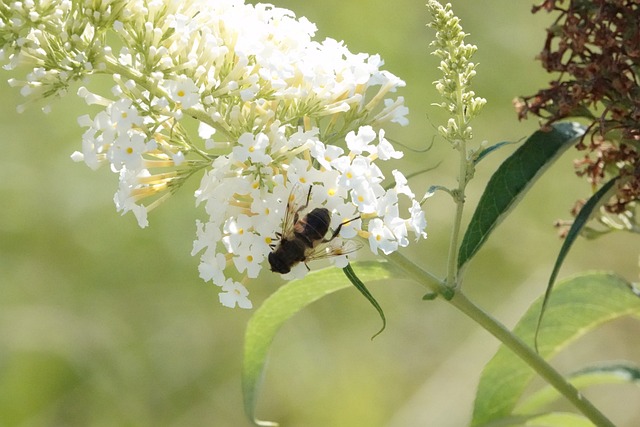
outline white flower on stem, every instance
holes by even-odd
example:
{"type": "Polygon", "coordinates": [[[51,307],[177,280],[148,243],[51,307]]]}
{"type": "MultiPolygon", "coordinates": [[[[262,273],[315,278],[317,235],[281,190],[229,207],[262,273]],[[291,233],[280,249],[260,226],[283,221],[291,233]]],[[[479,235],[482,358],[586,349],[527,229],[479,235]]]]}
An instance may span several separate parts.
{"type": "Polygon", "coordinates": [[[415,199],[415,194],[413,193],[408,185],[408,181],[402,172],[396,169],[391,172],[395,180],[395,191],[399,194],[403,194],[407,196],[411,199],[415,199]]]}
{"type": "Polygon", "coordinates": [[[410,218],[408,222],[409,225],[416,235],[416,241],[421,237],[425,239],[427,238],[427,233],[424,231],[427,225],[427,222],[425,218],[425,214],[421,207],[419,202],[414,199],[412,201],[412,205],[409,209],[410,214],[410,218]]]}
{"type": "Polygon", "coordinates": [[[132,106],[132,101],[129,99],[121,99],[114,102],[109,106],[108,110],[110,114],[111,123],[114,124],[118,132],[126,132],[133,128],[142,126],[143,122],[138,110],[132,106]]]}
{"type": "Polygon", "coordinates": [[[374,145],[368,145],[376,138],[376,134],[371,126],[364,126],[359,129],[357,134],[353,131],[348,133],[345,139],[348,149],[354,154],[361,154],[364,152],[370,153],[374,153],[376,149],[374,145]]]}
{"type": "Polygon", "coordinates": [[[253,162],[267,164],[271,162],[271,158],[265,151],[269,143],[269,138],[264,132],[254,136],[252,133],[243,133],[238,140],[239,146],[233,147],[233,154],[235,159],[241,162],[245,162],[250,159],[253,162]]]}
{"type": "Polygon", "coordinates": [[[379,140],[379,143],[377,147],[377,154],[379,159],[384,161],[391,159],[398,159],[403,157],[403,152],[399,151],[396,151],[392,144],[384,137],[385,133],[384,129],[380,129],[378,136],[379,140]]]}
{"type": "Polygon", "coordinates": [[[148,175],[148,171],[129,171],[125,168],[120,169],[120,187],[114,196],[114,202],[116,205],[118,212],[122,212],[122,215],[130,211],[135,215],[138,225],[142,228],[148,227],[147,210],[143,205],[136,204],[135,190],[138,188],[138,177],[148,175]]]}
{"type": "Polygon", "coordinates": [[[210,242],[218,241],[222,238],[222,233],[220,229],[216,227],[213,227],[211,223],[203,223],[199,220],[196,220],[196,240],[194,240],[193,248],[191,254],[192,256],[197,254],[208,246],[210,242]]]}
{"type": "Polygon", "coordinates": [[[219,295],[219,300],[222,305],[233,309],[236,305],[241,308],[248,309],[252,308],[252,304],[248,297],[249,291],[241,284],[231,279],[227,279],[221,287],[222,291],[219,295]]]}
{"type": "Polygon", "coordinates": [[[383,191],[381,186],[372,183],[366,179],[358,179],[360,180],[355,180],[351,190],[351,199],[357,207],[359,212],[366,213],[370,213],[375,212],[378,207],[378,197],[382,190],[383,191]]]}
{"type": "Polygon", "coordinates": [[[200,92],[198,86],[188,77],[184,75],[180,75],[174,80],[168,80],[164,83],[168,91],[171,100],[180,105],[184,109],[192,108],[200,103],[200,92]]]}
{"type": "Polygon", "coordinates": [[[326,169],[331,169],[331,162],[335,160],[341,156],[344,152],[343,148],[333,145],[325,145],[322,141],[317,140],[311,147],[310,151],[312,156],[318,161],[320,165],[326,169]]]}
{"type": "Polygon", "coordinates": [[[224,273],[224,271],[227,265],[227,260],[224,254],[211,251],[207,251],[202,255],[201,262],[198,268],[200,278],[204,280],[205,282],[210,281],[218,286],[222,286],[226,280],[224,273]]]}
{"type": "Polygon", "coordinates": [[[368,228],[370,249],[375,255],[380,250],[387,255],[397,250],[398,244],[392,231],[381,219],[375,218],[369,222],[368,228]]]}
{"type": "Polygon", "coordinates": [[[142,154],[147,150],[146,136],[138,132],[125,132],[117,137],[112,144],[108,154],[108,158],[115,170],[120,170],[123,166],[132,171],[139,170],[143,162],[142,154]]]}
{"type": "Polygon", "coordinates": [[[409,122],[406,116],[409,114],[409,110],[404,104],[404,97],[398,97],[396,101],[389,99],[384,99],[384,105],[385,109],[379,120],[385,121],[387,120],[393,123],[397,123],[402,126],[407,126],[409,122]]]}
{"type": "Polygon", "coordinates": [[[254,249],[253,245],[249,245],[245,250],[240,251],[237,255],[233,257],[233,261],[238,272],[242,273],[246,271],[247,277],[252,278],[256,278],[261,270],[265,255],[264,253],[260,251],[261,248],[259,246],[254,249]]]}

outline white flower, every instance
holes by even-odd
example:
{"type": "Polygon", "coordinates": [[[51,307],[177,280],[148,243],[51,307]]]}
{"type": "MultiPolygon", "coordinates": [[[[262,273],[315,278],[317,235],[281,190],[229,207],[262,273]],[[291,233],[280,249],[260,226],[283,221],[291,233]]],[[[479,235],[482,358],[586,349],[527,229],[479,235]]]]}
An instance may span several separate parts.
{"type": "Polygon", "coordinates": [[[264,253],[259,250],[263,248],[258,247],[254,248],[251,244],[246,249],[237,254],[237,256],[233,257],[233,261],[238,272],[242,273],[246,270],[248,278],[256,278],[261,270],[265,255],[264,253]]]}
{"type": "Polygon", "coordinates": [[[377,153],[380,160],[398,159],[403,157],[403,153],[400,151],[396,151],[391,143],[384,137],[385,133],[384,129],[380,129],[378,136],[379,142],[377,149],[377,153]]]}
{"type": "Polygon", "coordinates": [[[132,194],[137,185],[137,178],[148,174],[148,171],[134,172],[129,171],[125,168],[122,168],[120,172],[120,187],[114,196],[114,202],[116,205],[118,211],[124,214],[130,211],[133,212],[140,227],[144,228],[148,226],[147,209],[143,206],[136,204],[136,199],[132,194]]]}
{"type": "Polygon", "coordinates": [[[265,151],[269,143],[269,137],[262,132],[255,136],[250,133],[243,133],[238,140],[239,146],[233,147],[233,154],[235,159],[241,162],[245,162],[250,159],[253,162],[267,164],[271,162],[271,158],[265,151]]]}
{"type": "Polygon", "coordinates": [[[215,253],[212,251],[208,251],[202,256],[200,264],[198,268],[200,277],[205,281],[211,281],[218,286],[222,286],[226,279],[224,275],[224,270],[226,267],[227,262],[225,256],[220,253],[215,253]]]}
{"type": "Polygon", "coordinates": [[[188,77],[184,75],[180,75],[174,80],[168,80],[164,83],[167,89],[170,97],[174,102],[179,104],[183,109],[192,108],[200,103],[200,95],[198,86],[188,77]]]}
{"type": "Polygon", "coordinates": [[[404,194],[410,198],[415,200],[415,194],[413,193],[408,185],[408,181],[404,175],[397,169],[392,171],[392,174],[395,180],[395,189],[398,194],[404,194]]]}
{"type": "Polygon", "coordinates": [[[243,285],[231,279],[228,279],[222,286],[222,291],[219,295],[219,300],[222,305],[226,307],[233,308],[237,305],[238,307],[246,309],[252,309],[252,302],[247,297],[249,293],[243,285]]]}
{"type": "Polygon", "coordinates": [[[369,222],[369,242],[371,250],[376,255],[380,249],[385,254],[389,254],[397,250],[398,244],[392,231],[389,227],[385,225],[381,219],[376,218],[369,222]]]}
{"type": "Polygon", "coordinates": [[[123,166],[132,171],[139,170],[142,165],[142,154],[147,150],[147,146],[144,135],[137,132],[126,132],[118,136],[114,141],[109,150],[108,157],[115,170],[120,170],[123,166]]]}
{"type": "Polygon", "coordinates": [[[371,126],[364,126],[359,129],[357,134],[352,131],[347,134],[346,139],[347,146],[353,154],[361,154],[364,152],[372,153],[375,152],[375,146],[368,144],[376,138],[376,134],[371,126]]]}
{"type": "Polygon", "coordinates": [[[412,229],[416,235],[416,241],[421,237],[425,239],[427,238],[427,233],[424,231],[427,225],[424,212],[421,207],[419,202],[412,200],[412,205],[409,209],[410,215],[409,225],[412,229]]]}
{"type": "Polygon", "coordinates": [[[118,132],[125,132],[135,127],[138,127],[142,125],[142,120],[137,109],[132,106],[132,101],[129,99],[120,99],[109,106],[108,110],[110,114],[111,123],[114,124],[118,132]]]}

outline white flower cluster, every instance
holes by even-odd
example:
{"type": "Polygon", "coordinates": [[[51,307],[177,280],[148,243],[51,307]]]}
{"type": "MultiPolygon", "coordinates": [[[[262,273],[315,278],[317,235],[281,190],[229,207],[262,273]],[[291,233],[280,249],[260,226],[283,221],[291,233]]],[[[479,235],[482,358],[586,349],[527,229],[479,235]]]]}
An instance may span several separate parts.
{"type": "Polygon", "coordinates": [[[333,230],[346,220],[361,217],[340,228],[343,239],[359,235],[369,239],[371,251],[389,253],[408,244],[408,231],[426,238],[424,214],[401,173],[394,170],[395,187],[386,191],[382,184],[384,177],[375,162],[402,157],[387,140],[382,125],[389,122],[408,124],[402,98],[386,98],[405,82],[380,67],[384,64],[377,55],[354,54],[336,40],[314,41],[315,26],[304,18],[297,19],[291,11],[262,4],[246,6],[242,0],[28,0],[0,3],[0,58],[10,70],[26,62],[34,67],[23,81],[11,80],[31,102],[53,96],[63,96],[74,81],[101,74],[111,76],[115,83],[108,97],[82,86],[78,93],[97,113],[80,117],[79,122],[86,130],[82,139],[82,149],[71,156],[94,169],[106,163],[119,175],[120,187],[114,198],[118,211],[134,213],[140,226],[148,226],[147,213],[196,172],[206,170],[195,199],[204,205],[209,219],[198,223],[193,253],[201,253],[200,274],[222,288],[220,299],[225,306],[251,307],[247,291],[236,277],[256,278],[275,244],[291,189],[296,183],[312,187],[312,205],[329,209],[333,230]],[[399,215],[398,195],[406,195],[411,206],[405,218],[399,215]],[[117,37],[118,52],[107,43],[117,37]]]}
{"type": "MultiPolygon", "coordinates": [[[[312,202],[314,207],[325,207],[331,214],[331,228],[335,229],[344,223],[339,234],[345,238],[353,238],[357,233],[368,238],[371,250],[388,254],[409,243],[408,230],[426,238],[424,214],[400,171],[393,171],[396,186],[386,191],[381,184],[384,176],[373,160],[386,160],[402,156],[384,137],[384,131],[380,130],[378,134],[368,125],[345,136],[349,154],[338,146],[325,144],[318,137],[317,128],[306,132],[301,129],[287,137],[286,127],[274,126],[265,133],[243,135],[231,154],[216,159],[211,170],[204,175],[196,200],[203,203],[210,218],[206,223],[199,223],[193,254],[203,251],[199,272],[204,280],[211,280],[227,293],[220,296],[223,303],[231,305],[233,301],[249,305],[248,300],[239,299],[230,292],[245,294],[243,286],[229,278],[227,268],[232,263],[237,271],[251,278],[257,277],[265,263],[284,218],[291,189],[297,185],[312,186],[312,202]],[[401,193],[407,196],[412,204],[405,219],[400,217],[398,198],[401,193]],[[359,216],[364,220],[346,222],[359,216]],[[363,231],[362,223],[368,224],[363,231]]],[[[306,266],[300,262],[290,273],[296,277],[307,273],[306,266]]]]}

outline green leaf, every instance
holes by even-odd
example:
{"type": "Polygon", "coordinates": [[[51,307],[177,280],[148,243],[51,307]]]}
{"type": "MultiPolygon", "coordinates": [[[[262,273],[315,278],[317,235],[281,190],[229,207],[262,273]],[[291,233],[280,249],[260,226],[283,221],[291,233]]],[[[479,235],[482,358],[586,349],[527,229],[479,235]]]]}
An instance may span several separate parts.
{"type": "Polygon", "coordinates": [[[517,143],[516,141],[502,141],[504,142],[497,143],[488,147],[484,149],[476,156],[474,160],[474,164],[477,165],[483,158],[502,147],[506,145],[509,145],[517,143]]]}
{"type": "MultiPolygon", "coordinates": [[[[627,315],[640,316],[640,299],[627,281],[613,274],[595,272],[578,275],[558,283],[554,292],[554,298],[549,301],[544,321],[540,327],[540,339],[539,354],[547,360],[581,336],[605,322],[627,315]]],[[[533,378],[535,373],[526,363],[504,346],[501,346],[496,354],[486,366],[482,373],[475,401],[472,426],[478,426],[507,417],[511,414],[524,390],[533,378]]],[[[530,308],[512,331],[526,343],[533,345],[542,298],[539,298],[530,308]]]]}
{"type": "MultiPolygon", "coordinates": [[[[323,297],[337,291],[350,287],[350,283],[338,268],[333,267],[309,273],[304,279],[292,281],[284,285],[271,295],[253,315],[246,326],[242,381],[245,411],[248,416],[256,425],[267,426],[278,425],[272,422],[256,420],[255,414],[258,393],[269,348],[278,330],[283,323],[303,308],[323,297]]],[[[397,275],[391,264],[378,262],[358,262],[353,264],[357,267],[360,279],[365,282],[388,279],[397,275]]]]}
{"type": "MultiPolygon", "coordinates": [[[[607,362],[585,368],[571,374],[568,378],[571,384],[579,390],[583,390],[589,387],[597,385],[606,384],[636,383],[640,386],[640,367],[630,363],[617,361],[615,362],[607,362]]],[[[557,390],[550,386],[545,386],[527,398],[522,404],[518,405],[516,413],[521,414],[532,414],[541,411],[543,408],[561,397],[557,390]]]]}
{"type": "MultiPolygon", "coordinates": [[[[599,206],[601,201],[606,198],[612,188],[617,181],[619,177],[612,179],[603,186],[585,203],[576,217],[564,241],[554,266],[547,286],[538,320],[538,328],[544,315],[553,287],[561,266],[572,245],[579,235],[581,230],[589,220],[593,211],[599,206]]],[[[537,335],[536,333],[535,346],[537,349],[537,335]]]]}
{"type": "Polygon", "coordinates": [[[557,123],[552,126],[552,130],[547,132],[537,131],[520,147],[500,165],[489,181],[468,226],[459,249],[458,268],[462,268],[476,253],[496,226],[524,195],[529,188],[555,159],[578,138],[584,134],[585,128],[575,123],[557,123]]]}
{"type": "Polygon", "coordinates": [[[373,339],[381,333],[383,332],[386,327],[386,318],[383,311],[381,307],[377,301],[369,291],[364,284],[355,273],[350,263],[343,269],[343,271],[349,280],[365,297],[372,305],[376,309],[380,316],[382,321],[382,326],[380,330],[373,335],[371,339],[373,339]]]}
{"type": "Polygon", "coordinates": [[[522,425],[529,427],[594,427],[593,423],[583,416],[574,413],[554,412],[537,416],[529,420],[522,425]]]}
{"type": "Polygon", "coordinates": [[[525,416],[513,416],[490,422],[482,426],[484,427],[595,427],[588,419],[581,415],[572,413],[560,412],[549,412],[549,413],[529,415],[525,416]]]}

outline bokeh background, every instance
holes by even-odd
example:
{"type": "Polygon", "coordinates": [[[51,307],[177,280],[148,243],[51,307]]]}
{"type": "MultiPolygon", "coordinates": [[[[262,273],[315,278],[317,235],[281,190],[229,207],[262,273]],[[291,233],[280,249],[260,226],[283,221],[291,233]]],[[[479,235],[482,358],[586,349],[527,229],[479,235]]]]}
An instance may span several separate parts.
{"type": "MultiPolygon", "coordinates": [[[[198,259],[190,256],[196,221],[203,214],[193,206],[197,179],[150,215],[151,227],[139,230],[132,215],[120,217],[112,203],[117,178],[106,169],[95,172],[70,160],[69,155],[80,146],[81,131],[75,119],[85,113],[83,103],[72,94],[56,104],[47,116],[34,107],[19,115],[15,110],[22,97],[4,81],[16,76],[3,71],[0,87],[0,320],[0,426],[249,426],[242,409],[240,378],[244,327],[252,312],[224,308],[217,302],[217,289],[197,278],[198,259]]],[[[423,289],[406,280],[371,283],[370,289],[387,312],[388,330],[371,342],[370,337],[379,328],[379,316],[354,288],[334,294],[310,306],[282,328],[272,347],[258,410],[259,416],[293,427],[337,426],[442,427],[467,425],[480,372],[497,347],[497,341],[443,301],[422,302],[423,289]]],[[[319,25],[318,37],[344,40],[353,52],[381,53],[387,68],[408,82],[403,94],[411,111],[409,128],[389,127],[390,137],[408,147],[399,168],[408,173],[439,165],[411,182],[418,194],[432,185],[455,186],[456,154],[433,131],[446,117],[431,104],[439,101],[431,83],[439,77],[436,58],[429,54],[433,31],[425,27],[428,18],[423,0],[333,0],[313,1],[277,0],[273,4],[291,9],[319,25]]],[[[566,218],[575,199],[589,195],[589,186],[573,176],[572,159],[578,155],[571,150],[541,179],[486,244],[467,271],[464,287],[470,297],[510,327],[543,290],[561,242],[552,224],[557,218],[566,218]]],[[[531,94],[549,80],[533,57],[541,49],[549,16],[531,14],[529,1],[494,0],[478,2],[454,0],[453,4],[471,43],[478,45],[475,91],[489,101],[482,115],[474,124],[476,143],[520,140],[536,129],[537,121],[518,122],[511,103],[514,96],[531,94]]],[[[553,361],[563,372],[602,359],[640,360],[639,322],[624,318],[586,336],[553,361]]],[[[638,237],[617,233],[592,242],[578,241],[563,267],[561,276],[591,269],[615,270],[630,280],[638,280],[638,237]]],[[[405,254],[438,274],[443,274],[454,204],[444,195],[436,195],[426,205],[429,239],[407,249],[405,254]]],[[[588,395],[620,426],[637,426],[640,419],[640,390],[632,385],[593,389],[588,395]]],[[[467,220],[490,174],[515,148],[506,148],[482,162],[468,192],[467,220]]],[[[282,283],[269,272],[250,286],[251,295],[256,307],[282,283]]]]}

